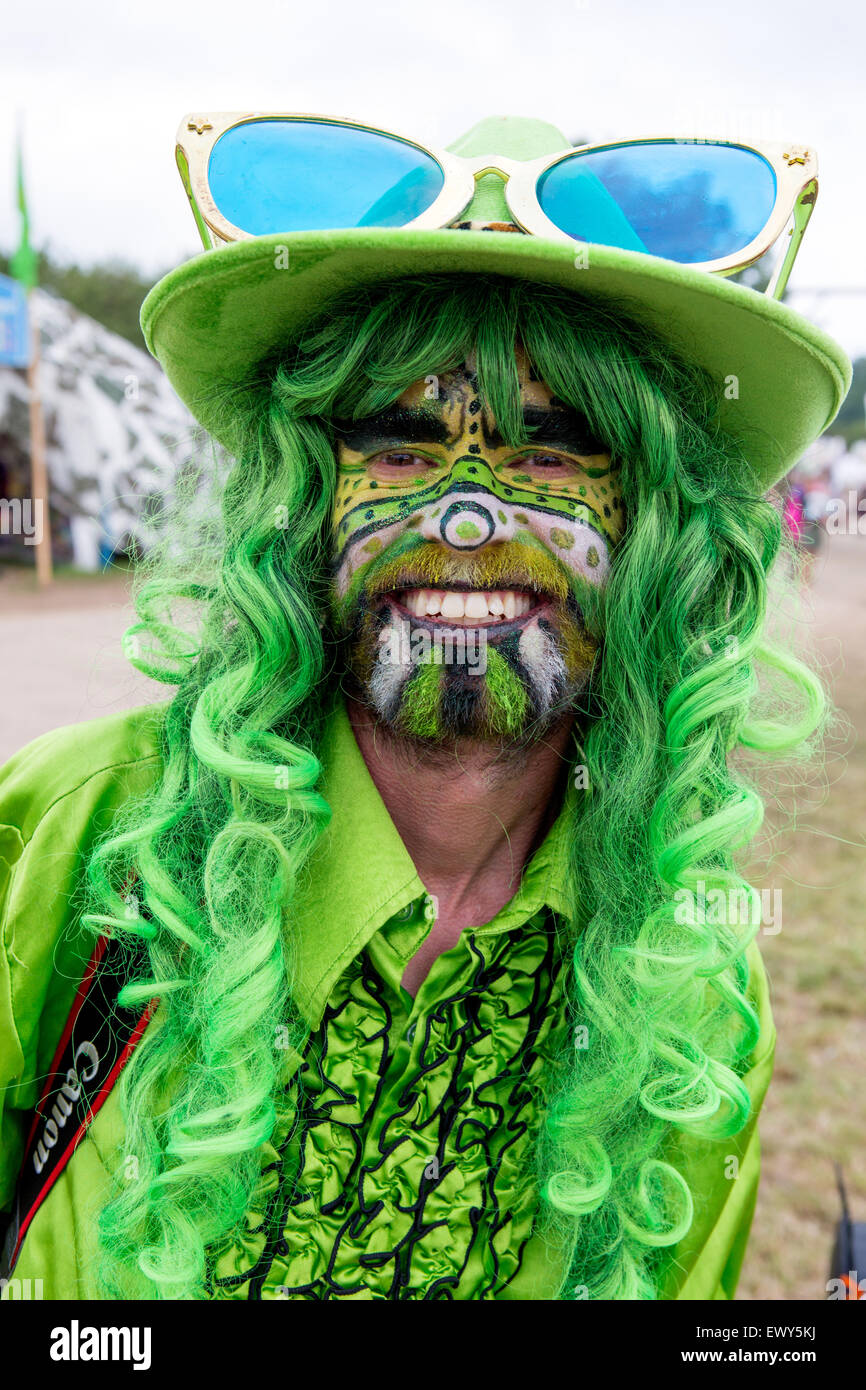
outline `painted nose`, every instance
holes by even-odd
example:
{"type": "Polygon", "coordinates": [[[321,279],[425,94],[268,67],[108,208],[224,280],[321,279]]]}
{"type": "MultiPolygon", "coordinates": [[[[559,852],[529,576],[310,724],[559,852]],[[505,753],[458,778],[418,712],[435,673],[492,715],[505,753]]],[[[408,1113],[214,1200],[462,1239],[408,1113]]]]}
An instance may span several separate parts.
{"type": "Polygon", "coordinates": [[[426,539],[440,541],[452,549],[465,552],[475,550],[494,540],[508,540],[514,532],[513,524],[498,518],[486,502],[464,497],[451,502],[440,517],[426,516],[421,530],[426,539]]]}

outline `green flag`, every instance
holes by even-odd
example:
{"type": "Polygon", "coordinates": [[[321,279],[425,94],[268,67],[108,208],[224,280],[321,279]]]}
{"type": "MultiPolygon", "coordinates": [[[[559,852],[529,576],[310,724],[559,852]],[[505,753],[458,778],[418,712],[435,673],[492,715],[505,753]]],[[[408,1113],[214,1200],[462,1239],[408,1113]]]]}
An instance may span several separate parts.
{"type": "Polygon", "coordinates": [[[19,244],[10,261],[10,273],[28,290],[34,288],[38,282],[38,253],[30,246],[29,231],[29,218],[24,181],[23,159],[20,136],[19,134],[17,149],[17,201],[21,219],[21,226],[19,244]]]}

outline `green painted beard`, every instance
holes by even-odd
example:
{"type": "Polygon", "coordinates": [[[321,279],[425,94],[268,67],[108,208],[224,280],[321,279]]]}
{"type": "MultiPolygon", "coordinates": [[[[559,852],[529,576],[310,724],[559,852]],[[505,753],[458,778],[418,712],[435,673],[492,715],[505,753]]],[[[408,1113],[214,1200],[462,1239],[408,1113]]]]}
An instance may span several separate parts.
{"type": "Polygon", "coordinates": [[[461,738],[522,744],[539,740],[572,705],[587,682],[598,645],[588,636],[576,611],[545,608],[523,624],[503,623],[504,631],[488,632],[487,628],[432,627],[396,612],[387,598],[362,604],[344,642],[344,662],[354,684],[354,694],[373,708],[379,720],[398,734],[418,742],[439,744],[461,738]]]}
{"type": "Polygon", "coordinates": [[[393,731],[414,740],[437,744],[459,738],[528,743],[544,736],[586,686],[600,643],[602,594],[609,563],[610,522],[586,499],[534,492],[528,478],[503,481],[480,458],[468,456],[454,464],[447,477],[406,495],[377,495],[375,487],[345,505],[336,527],[330,607],[331,625],[356,694],[393,731]],[[510,592],[525,611],[459,627],[442,616],[420,616],[410,607],[419,590],[510,592]]]}

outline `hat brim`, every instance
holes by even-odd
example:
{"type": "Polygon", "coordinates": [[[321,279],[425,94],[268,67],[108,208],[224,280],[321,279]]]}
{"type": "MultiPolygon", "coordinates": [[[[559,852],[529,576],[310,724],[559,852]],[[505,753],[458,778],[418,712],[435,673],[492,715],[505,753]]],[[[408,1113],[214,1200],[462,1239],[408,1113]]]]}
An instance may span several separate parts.
{"type": "Polygon", "coordinates": [[[426,272],[491,273],[564,287],[645,323],[682,356],[703,366],[718,383],[723,427],[740,443],[765,488],[776,482],[835,418],[850,385],[852,365],[839,344],[784,304],[720,277],[635,252],[590,245],[585,267],[573,248],[532,236],[449,229],[426,231],[364,228],[271,235],[240,242],[195,257],[168,274],[150,292],[142,305],[141,322],[148,348],[161,363],[172,386],[202,426],[233,451],[235,442],[225,396],[253,379],[257,368],[326,311],[329,300],[349,287],[426,272]]]}

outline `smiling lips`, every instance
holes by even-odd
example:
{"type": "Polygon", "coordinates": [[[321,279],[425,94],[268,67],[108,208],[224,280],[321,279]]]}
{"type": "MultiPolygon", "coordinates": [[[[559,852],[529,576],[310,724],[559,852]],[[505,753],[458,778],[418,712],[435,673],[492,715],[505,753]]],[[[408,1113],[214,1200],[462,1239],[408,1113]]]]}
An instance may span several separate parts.
{"type": "Polygon", "coordinates": [[[413,617],[456,625],[471,626],[493,625],[522,618],[544,602],[541,596],[514,589],[486,590],[456,590],[421,588],[412,588],[395,591],[388,596],[397,607],[404,609],[413,617]]]}

